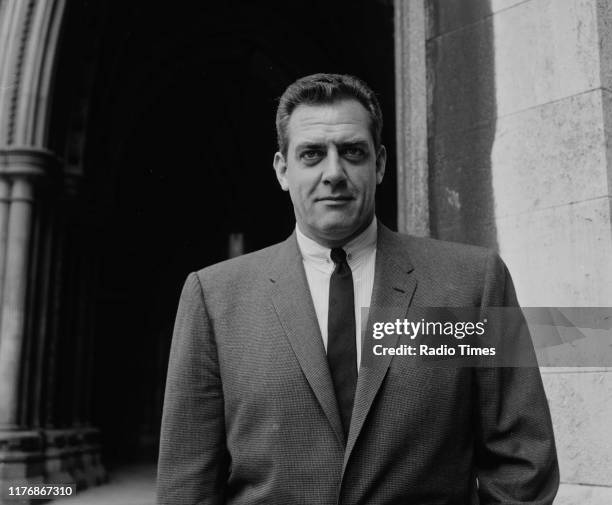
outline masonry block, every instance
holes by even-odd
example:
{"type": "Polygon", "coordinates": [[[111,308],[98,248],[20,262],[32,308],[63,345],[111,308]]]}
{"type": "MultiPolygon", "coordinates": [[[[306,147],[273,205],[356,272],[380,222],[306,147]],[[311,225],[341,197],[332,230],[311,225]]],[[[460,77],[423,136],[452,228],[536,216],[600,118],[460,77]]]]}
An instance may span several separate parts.
{"type": "Polygon", "coordinates": [[[471,127],[479,123],[558,100],[601,87],[602,83],[600,60],[600,22],[598,16],[598,0],[531,0],[520,3],[447,34],[434,38],[427,43],[431,78],[430,82],[431,126],[434,133],[471,127]]]}
{"type": "MultiPolygon", "coordinates": [[[[566,483],[587,484],[601,486],[612,486],[612,372],[582,372],[578,369],[573,373],[543,373],[543,380],[552,415],[559,458],[562,482],[566,483]]],[[[560,503],[593,503],[590,501],[578,502],[564,501],[560,503]]],[[[576,496],[574,491],[570,496],[576,496]]]]}

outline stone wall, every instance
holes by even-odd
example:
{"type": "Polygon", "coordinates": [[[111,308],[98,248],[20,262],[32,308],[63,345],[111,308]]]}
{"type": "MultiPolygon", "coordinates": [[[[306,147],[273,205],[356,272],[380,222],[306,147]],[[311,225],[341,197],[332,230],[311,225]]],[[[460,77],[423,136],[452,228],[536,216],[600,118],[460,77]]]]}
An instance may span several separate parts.
{"type": "MultiPolygon", "coordinates": [[[[607,0],[429,0],[427,4],[426,57],[427,69],[430,230],[435,237],[496,247],[511,270],[522,306],[612,306],[612,246],[610,174],[612,147],[612,3],[607,0]]],[[[612,368],[547,368],[542,370],[554,423],[560,461],[562,484],[556,504],[612,504],[612,368]]]]}

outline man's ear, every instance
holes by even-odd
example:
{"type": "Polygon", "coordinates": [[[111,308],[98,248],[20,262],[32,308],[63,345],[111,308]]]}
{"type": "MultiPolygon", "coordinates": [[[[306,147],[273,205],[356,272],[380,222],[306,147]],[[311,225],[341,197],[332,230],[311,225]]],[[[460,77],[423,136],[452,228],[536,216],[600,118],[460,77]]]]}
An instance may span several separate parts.
{"type": "Polygon", "coordinates": [[[376,161],[376,179],[378,185],[382,182],[385,172],[387,155],[385,146],[381,145],[377,154],[376,161]]]}
{"type": "Polygon", "coordinates": [[[287,164],[284,156],[280,152],[276,152],[274,156],[273,165],[278,181],[281,187],[285,191],[289,191],[289,186],[286,175],[287,168],[287,164]]]}

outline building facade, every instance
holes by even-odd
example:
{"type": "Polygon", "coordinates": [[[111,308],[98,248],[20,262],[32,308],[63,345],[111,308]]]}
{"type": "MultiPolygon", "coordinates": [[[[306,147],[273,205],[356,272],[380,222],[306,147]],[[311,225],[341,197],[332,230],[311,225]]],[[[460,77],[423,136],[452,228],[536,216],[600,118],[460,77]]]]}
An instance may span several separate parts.
{"type": "MultiPolygon", "coordinates": [[[[274,151],[273,100],[294,77],[319,70],[360,74],[381,93],[393,169],[379,196],[378,215],[401,231],[487,246],[498,250],[512,273],[523,306],[603,307],[612,305],[612,227],[610,178],[612,158],[612,4],[609,0],[408,0],[351,2],[311,2],[308,7],[326,15],[317,29],[281,1],[257,9],[242,1],[188,12],[174,12],[139,1],[126,4],[77,0],[0,0],[0,483],[76,482],[82,489],[106,480],[104,461],[126,461],[135,456],[154,458],[172,319],[185,273],[227,256],[227,237],[244,236],[247,248],[254,249],[283,238],[292,226],[288,203],[275,187],[270,162],[274,151]]],[[[605,504],[612,502],[612,367],[542,368],[554,424],[563,483],[556,503],[605,504]]]]}

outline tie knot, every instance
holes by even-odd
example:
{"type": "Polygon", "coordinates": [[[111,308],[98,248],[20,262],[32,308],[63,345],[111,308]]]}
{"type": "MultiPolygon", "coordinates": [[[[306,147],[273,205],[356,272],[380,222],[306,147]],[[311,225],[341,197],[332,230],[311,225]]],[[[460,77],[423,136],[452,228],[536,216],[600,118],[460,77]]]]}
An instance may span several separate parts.
{"type": "Polygon", "coordinates": [[[332,260],[335,264],[338,264],[346,262],[346,252],[341,248],[333,248],[330,255],[332,260]]]}

